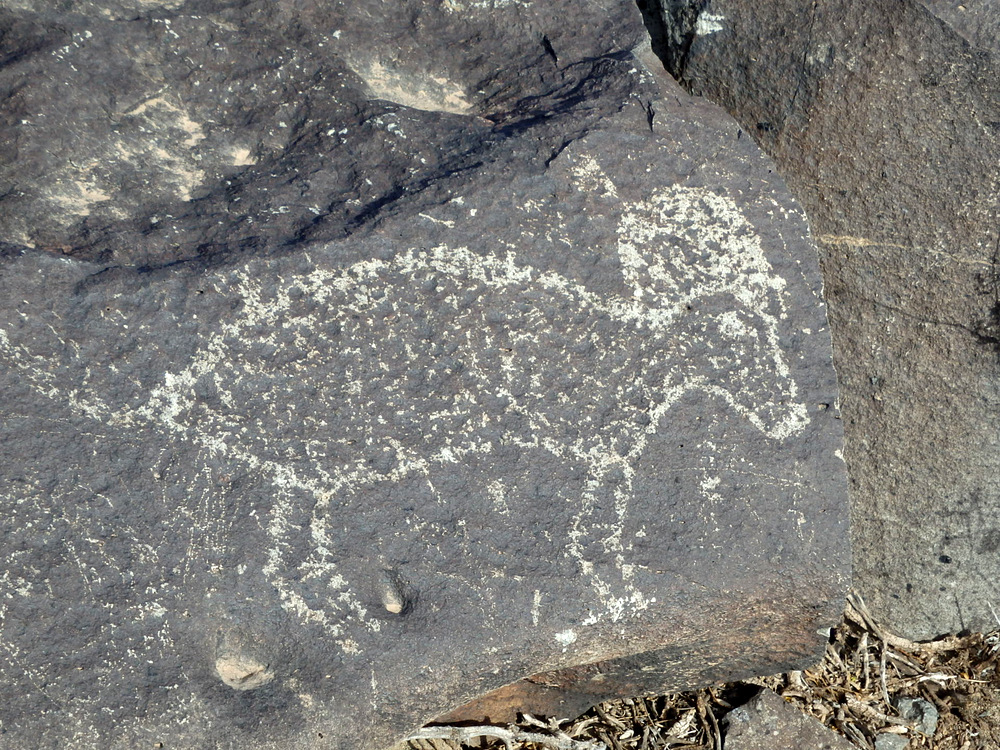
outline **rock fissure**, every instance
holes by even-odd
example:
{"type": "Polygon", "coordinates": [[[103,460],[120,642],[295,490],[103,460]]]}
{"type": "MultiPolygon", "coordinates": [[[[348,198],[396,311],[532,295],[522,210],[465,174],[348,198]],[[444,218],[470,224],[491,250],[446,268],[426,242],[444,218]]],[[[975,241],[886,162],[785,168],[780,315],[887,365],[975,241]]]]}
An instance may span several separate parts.
{"type": "Polygon", "coordinates": [[[692,45],[698,33],[699,18],[709,4],[709,0],[636,0],[650,38],[652,49],[663,64],[665,69],[679,82],[684,82],[688,56],[692,45]]]}

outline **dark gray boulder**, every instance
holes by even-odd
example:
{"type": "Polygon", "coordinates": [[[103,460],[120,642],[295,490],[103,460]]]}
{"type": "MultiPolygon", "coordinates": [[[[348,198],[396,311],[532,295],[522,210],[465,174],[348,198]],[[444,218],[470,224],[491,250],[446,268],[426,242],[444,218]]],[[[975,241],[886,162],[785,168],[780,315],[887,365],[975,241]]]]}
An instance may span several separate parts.
{"type": "Polygon", "coordinates": [[[485,163],[511,159],[512,135],[530,130],[539,140],[519,157],[551,155],[560,143],[583,132],[595,119],[629,101],[628,83],[600,73],[643,37],[627,2],[589,11],[586,31],[550,28],[547,14],[525,4],[501,5],[498,16],[482,2],[413,3],[388,11],[333,3],[214,2],[79,2],[69,12],[44,0],[25,3],[32,11],[1,10],[0,91],[5,103],[0,139],[6,150],[0,156],[0,230],[7,241],[116,265],[153,266],[191,258],[267,250],[351,236],[400,203],[435,205],[446,193],[441,183],[485,163]],[[595,106],[567,119],[568,106],[586,99],[595,106]]]}
{"type": "Polygon", "coordinates": [[[952,0],[920,0],[920,3],[965,38],[974,46],[987,50],[994,58],[1000,51],[1000,7],[990,0],[963,0],[959,2],[952,0]]]}
{"type": "Polygon", "coordinates": [[[818,268],[803,215],[756,146],[715,106],[689,98],[636,57],[645,32],[632,5],[453,2],[439,4],[80,3],[69,14],[22,2],[4,12],[3,105],[12,158],[4,161],[0,285],[2,573],[0,577],[1,741],[12,747],[382,748],[434,716],[529,675],[575,669],[588,676],[583,700],[802,665],[824,646],[815,630],[837,619],[848,574],[846,497],[836,390],[818,268]]]}
{"type": "Polygon", "coordinates": [[[855,583],[878,618],[895,631],[917,640],[964,629],[992,630],[1000,541],[1000,434],[995,427],[1000,406],[1000,300],[998,199],[1000,151],[1000,64],[916,3],[895,1],[814,3],[794,0],[763,4],[733,0],[711,0],[689,29],[676,71],[689,89],[723,104],[773,158],[806,209],[819,242],[840,383],[852,493],[855,583]]]}
{"type": "Polygon", "coordinates": [[[730,711],[721,721],[725,732],[725,750],[835,750],[855,750],[856,746],[846,738],[786,701],[771,690],[762,689],[749,702],[730,711]]]}

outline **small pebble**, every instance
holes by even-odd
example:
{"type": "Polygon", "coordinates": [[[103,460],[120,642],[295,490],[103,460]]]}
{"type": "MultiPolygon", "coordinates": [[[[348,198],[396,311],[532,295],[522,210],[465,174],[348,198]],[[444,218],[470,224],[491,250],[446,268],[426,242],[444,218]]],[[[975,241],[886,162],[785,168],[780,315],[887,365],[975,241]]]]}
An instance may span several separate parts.
{"type": "Polygon", "coordinates": [[[233,654],[225,654],[218,658],[215,665],[217,673],[224,684],[237,690],[245,691],[257,688],[271,681],[273,673],[268,670],[268,665],[263,664],[250,657],[233,654]]]}
{"type": "Polygon", "coordinates": [[[896,702],[897,709],[901,717],[911,722],[917,722],[914,730],[928,736],[933,736],[936,730],[939,713],[933,704],[923,699],[899,698],[896,702]]]}
{"type": "Polygon", "coordinates": [[[386,570],[381,577],[381,597],[383,606],[388,613],[397,614],[401,614],[406,607],[406,599],[400,583],[396,577],[386,570]]]}
{"type": "Polygon", "coordinates": [[[909,744],[909,739],[905,736],[889,733],[885,733],[877,736],[875,743],[875,750],[905,750],[909,744]]]}

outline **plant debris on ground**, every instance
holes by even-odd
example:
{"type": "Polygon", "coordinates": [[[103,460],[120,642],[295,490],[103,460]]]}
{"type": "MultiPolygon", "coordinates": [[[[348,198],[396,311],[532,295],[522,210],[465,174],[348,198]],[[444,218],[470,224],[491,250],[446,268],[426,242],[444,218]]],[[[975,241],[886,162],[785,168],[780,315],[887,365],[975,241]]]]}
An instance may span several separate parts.
{"type": "Polygon", "coordinates": [[[893,734],[909,739],[905,750],[994,750],[1000,747],[1000,630],[989,633],[965,633],[919,644],[890,633],[873,619],[859,595],[849,594],[841,623],[832,629],[823,660],[813,668],[686,692],[605,702],[575,719],[541,719],[524,713],[516,725],[464,727],[430,726],[413,735],[401,748],[412,750],[708,750],[723,750],[726,713],[749,700],[761,688],[771,689],[793,705],[843,735],[861,750],[873,750],[880,735],[893,734]],[[932,704],[937,723],[907,713],[907,706],[932,704]]]}

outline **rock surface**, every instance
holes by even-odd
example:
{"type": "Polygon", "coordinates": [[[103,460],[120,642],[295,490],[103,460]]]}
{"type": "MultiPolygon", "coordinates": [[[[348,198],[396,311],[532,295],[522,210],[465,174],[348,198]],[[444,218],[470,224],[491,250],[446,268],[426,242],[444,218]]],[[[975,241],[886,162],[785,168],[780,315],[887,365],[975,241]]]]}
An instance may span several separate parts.
{"type": "Polygon", "coordinates": [[[902,698],[897,701],[897,708],[901,717],[914,723],[914,730],[929,737],[934,735],[938,725],[939,713],[936,707],[930,702],[923,699],[902,698]]]}
{"type": "Polygon", "coordinates": [[[855,745],[820,722],[785,701],[771,690],[763,689],[746,704],[731,711],[721,720],[725,731],[724,750],[856,750],[855,745]]]}
{"type": "Polygon", "coordinates": [[[995,428],[1000,407],[1000,226],[997,198],[1000,182],[1000,63],[914,2],[846,0],[825,3],[791,0],[763,4],[741,0],[712,0],[681,37],[686,43],[676,71],[690,89],[724,105],[773,158],[807,212],[819,242],[840,384],[851,483],[855,582],[878,619],[894,631],[916,640],[965,629],[988,630],[994,628],[995,582],[1000,574],[1000,432],[995,428]]]}
{"type": "Polygon", "coordinates": [[[989,51],[994,57],[1000,53],[1000,6],[991,0],[920,0],[921,4],[937,16],[975,46],[989,51]]]}
{"type": "Polygon", "coordinates": [[[837,619],[848,574],[846,496],[836,390],[818,268],[803,215],[756,146],[716,106],[690,99],[636,58],[645,34],[632,4],[526,3],[80,2],[68,13],[23,0],[3,10],[3,138],[0,275],[2,573],[0,577],[1,737],[10,747],[380,748],[442,712],[536,672],[575,682],[582,701],[800,666],[823,649],[815,630],[837,619]]]}

